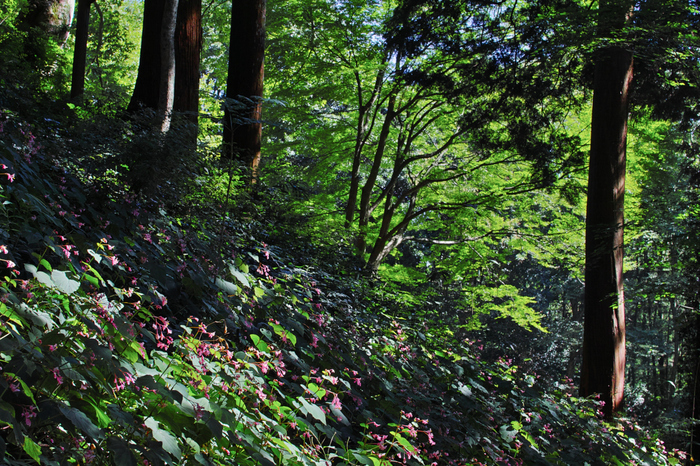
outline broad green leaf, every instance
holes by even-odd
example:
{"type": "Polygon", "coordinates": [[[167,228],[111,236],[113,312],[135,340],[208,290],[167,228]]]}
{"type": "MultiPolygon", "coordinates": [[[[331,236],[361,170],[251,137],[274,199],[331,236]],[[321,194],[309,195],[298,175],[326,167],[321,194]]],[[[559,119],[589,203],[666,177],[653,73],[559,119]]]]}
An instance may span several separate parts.
{"type": "Polygon", "coordinates": [[[56,287],[62,292],[69,295],[73,294],[74,292],[78,290],[80,286],[79,282],[68,278],[66,272],[57,270],[53,270],[51,275],[51,279],[56,287]]]}
{"type": "Polygon", "coordinates": [[[27,322],[11,308],[6,306],[6,304],[0,302],[0,315],[4,316],[9,320],[23,327],[27,326],[27,322]]]}
{"type": "Polygon", "coordinates": [[[60,411],[73,423],[73,425],[85,434],[94,439],[99,440],[104,438],[104,434],[101,429],[94,425],[90,419],[81,411],[75,408],[60,403],[59,406],[60,411]]]}
{"type": "Polygon", "coordinates": [[[324,425],[326,425],[326,414],[322,411],[320,407],[310,403],[303,397],[299,397],[298,399],[310,415],[319,421],[324,425]]]}
{"type": "Polygon", "coordinates": [[[266,342],[262,341],[259,336],[255,334],[251,334],[251,339],[256,347],[261,351],[265,352],[269,352],[269,347],[266,342]]]}
{"type": "Polygon", "coordinates": [[[85,275],[84,273],[84,278],[90,282],[93,286],[98,287],[99,287],[99,279],[96,278],[91,275],[86,273],[85,275]]]}
{"type": "Polygon", "coordinates": [[[94,258],[97,263],[100,263],[102,259],[102,256],[93,250],[92,249],[88,249],[87,252],[94,258]]]}
{"type": "Polygon", "coordinates": [[[152,417],[148,417],[144,423],[152,432],[154,438],[162,443],[163,449],[174,456],[178,460],[182,458],[182,454],[176,438],[173,434],[161,428],[157,420],[152,417]]]}
{"type": "Polygon", "coordinates": [[[248,279],[244,273],[238,270],[235,266],[231,265],[230,264],[229,269],[231,273],[244,287],[248,288],[250,287],[250,283],[248,279]]]}
{"type": "Polygon", "coordinates": [[[40,265],[44,266],[47,270],[51,271],[53,270],[52,267],[49,262],[45,259],[41,259],[40,261],[40,265]]]}
{"type": "Polygon", "coordinates": [[[499,432],[501,436],[501,437],[504,441],[509,443],[513,441],[517,435],[518,431],[512,429],[512,426],[508,425],[504,425],[499,428],[499,432]]]}
{"type": "Polygon", "coordinates": [[[220,278],[216,278],[215,283],[220,289],[229,295],[238,295],[240,291],[238,287],[235,284],[220,278]]]}
{"type": "Polygon", "coordinates": [[[23,447],[24,451],[38,463],[40,463],[41,447],[29,437],[24,437],[24,443],[23,447]]]}
{"type": "Polygon", "coordinates": [[[309,383],[307,388],[314,394],[316,398],[321,399],[327,394],[326,390],[322,388],[320,388],[317,384],[313,383],[309,383]]]}
{"type": "Polygon", "coordinates": [[[404,437],[399,433],[393,433],[395,438],[401,446],[402,446],[408,451],[412,453],[415,453],[415,447],[404,437]]]}
{"type": "Polygon", "coordinates": [[[351,452],[352,456],[360,463],[364,465],[371,466],[378,466],[380,465],[380,461],[378,458],[374,457],[369,457],[355,452],[351,452]]]}

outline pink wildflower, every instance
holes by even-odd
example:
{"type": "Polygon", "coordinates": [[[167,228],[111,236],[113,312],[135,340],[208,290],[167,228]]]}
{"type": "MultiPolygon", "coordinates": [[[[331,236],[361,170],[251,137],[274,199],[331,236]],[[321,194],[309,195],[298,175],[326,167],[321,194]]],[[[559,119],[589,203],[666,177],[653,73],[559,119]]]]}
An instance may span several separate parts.
{"type": "Polygon", "coordinates": [[[63,384],[63,380],[61,375],[60,374],[60,369],[57,367],[56,367],[51,371],[55,379],[59,385],[63,384]]]}

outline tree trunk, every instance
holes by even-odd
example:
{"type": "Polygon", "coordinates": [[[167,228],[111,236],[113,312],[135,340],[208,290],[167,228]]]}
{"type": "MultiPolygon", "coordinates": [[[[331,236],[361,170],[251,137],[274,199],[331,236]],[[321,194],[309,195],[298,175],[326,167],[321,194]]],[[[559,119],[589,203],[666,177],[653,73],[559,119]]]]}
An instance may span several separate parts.
{"type": "Polygon", "coordinates": [[[359,227],[358,236],[356,245],[359,254],[365,254],[367,230],[372,212],[371,207],[371,195],[375,185],[381,166],[392,123],[396,115],[395,111],[396,97],[395,93],[389,97],[388,107],[380,133],[374,158],[367,179],[361,191],[359,227]]]}
{"type": "Polygon", "coordinates": [[[131,100],[127,108],[128,112],[135,112],[143,108],[157,109],[160,94],[161,62],[161,49],[160,44],[163,13],[165,6],[165,0],[145,0],[144,7],[144,16],[138,74],[131,100]]]}
{"type": "Polygon", "coordinates": [[[64,46],[69,36],[69,32],[73,19],[75,4],[75,0],[29,0],[26,12],[21,21],[24,28],[38,28],[55,37],[62,48],[64,46]]]}
{"type": "Polygon", "coordinates": [[[628,99],[633,73],[633,57],[631,52],[620,48],[610,48],[601,51],[596,61],[595,69],[586,227],[585,308],[581,396],[600,394],[604,404],[603,411],[608,419],[621,408],[623,399],[625,362],[625,335],[623,277],[623,229],[628,99]]]}
{"type": "MultiPolygon", "coordinates": [[[[201,0],[180,0],[178,5],[177,22],[175,34],[175,99],[173,108],[175,112],[183,112],[186,118],[195,125],[195,129],[198,123],[199,103],[200,57],[203,39],[202,30],[202,21],[201,0]]],[[[195,130],[194,137],[195,144],[197,135],[195,130]]]]}
{"type": "Polygon", "coordinates": [[[71,93],[71,100],[77,100],[84,94],[88,36],[90,20],[90,7],[96,0],[79,0],[78,7],[74,55],[72,72],[71,93]]]}
{"type": "Polygon", "coordinates": [[[178,0],[167,0],[164,8],[162,21],[160,42],[161,50],[160,78],[159,91],[158,108],[160,127],[160,131],[163,135],[168,132],[171,123],[175,90],[175,30],[178,6],[178,0]]]}
{"type": "MultiPolygon", "coordinates": [[[[357,125],[355,147],[353,155],[353,163],[351,173],[351,179],[350,188],[345,210],[345,228],[350,228],[354,221],[355,214],[360,181],[360,167],[362,156],[362,152],[373,127],[376,116],[377,109],[372,110],[380,95],[384,83],[385,71],[383,67],[377,74],[374,87],[371,94],[366,103],[363,100],[363,96],[361,78],[359,71],[355,72],[358,96],[358,121],[357,125]]],[[[381,65],[385,65],[388,55],[385,55],[381,65]]]]}
{"type": "Polygon", "coordinates": [[[257,181],[261,151],[262,128],[261,119],[264,71],[266,0],[241,0],[233,2],[231,20],[229,63],[225,111],[223,127],[223,157],[231,159],[235,158],[243,162],[251,169],[252,183],[257,181]]]}

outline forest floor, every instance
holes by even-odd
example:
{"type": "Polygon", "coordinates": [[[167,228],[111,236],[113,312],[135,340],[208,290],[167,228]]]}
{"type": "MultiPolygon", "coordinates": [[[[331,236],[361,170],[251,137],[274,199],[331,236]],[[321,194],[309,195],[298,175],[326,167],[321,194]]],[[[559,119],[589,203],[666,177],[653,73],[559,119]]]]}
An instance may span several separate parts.
{"type": "Polygon", "coordinates": [[[666,450],[662,441],[627,418],[603,421],[598,400],[579,398],[571,381],[546,379],[506,358],[485,362],[479,341],[459,337],[428,308],[406,314],[403,302],[374,279],[362,276],[351,251],[313,242],[283,218],[283,199],[263,190],[253,198],[241,190],[231,198],[222,187],[226,174],[204,181],[192,168],[195,154],[182,154],[147,172],[161,146],[149,130],[123,120],[100,119],[79,126],[74,110],[64,109],[51,116],[31,117],[8,105],[0,110],[0,262],[0,461],[9,465],[38,464],[199,464],[278,465],[335,464],[454,464],[681,464],[683,452],[666,450]],[[136,166],[141,171],[138,191],[130,183],[136,166]]]}

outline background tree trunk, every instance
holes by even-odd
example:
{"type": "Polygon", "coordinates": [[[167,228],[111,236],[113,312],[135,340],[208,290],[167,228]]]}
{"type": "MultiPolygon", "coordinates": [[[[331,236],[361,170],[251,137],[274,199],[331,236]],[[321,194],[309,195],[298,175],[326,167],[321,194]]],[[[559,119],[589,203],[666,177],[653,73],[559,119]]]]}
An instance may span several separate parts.
{"type": "Polygon", "coordinates": [[[228,100],[225,108],[223,141],[224,145],[223,157],[239,159],[251,168],[253,183],[257,179],[260,159],[262,129],[261,122],[261,101],[263,93],[265,36],[266,0],[242,0],[233,3],[232,9],[229,60],[226,98],[240,101],[242,105],[231,106],[228,100]]]}
{"type": "Polygon", "coordinates": [[[201,0],[180,0],[178,5],[177,22],[175,33],[175,92],[174,111],[183,112],[188,120],[197,125],[198,121],[199,105],[200,57],[203,42],[202,27],[202,15],[201,0]]]}
{"type": "Polygon", "coordinates": [[[178,6],[178,0],[167,0],[165,6],[163,13],[160,42],[161,50],[160,77],[158,107],[160,126],[160,130],[163,134],[168,132],[172,118],[173,106],[175,91],[175,30],[178,6]]]}
{"type": "Polygon", "coordinates": [[[28,3],[27,13],[22,18],[23,27],[28,28],[39,28],[56,38],[62,48],[69,36],[69,32],[73,19],[75,4],[75,0],[30,0],[28,3]]]}
{"type": "Polygon", "coordinates": [[[90,20],[90,7],[96,0],[79,0],[78,7],[74,55],[72,72],[71,93],[71,100],[77,99],[84,94],[88,36],[90,20]]]}
{"type": "Polygon", "coordinates": [[[133,93],[126,111],[135,112],[144,107],[154,109],[158,108],[158,101],[160,94],[160,75],[161,53],[160,43],[162,22],[165,0],[145,0],[144,7],[144,16],[138,74],[133,93]]]}
{"type": "Polygon", "coordinates": [[[608,419],[621,408],[624,390],[625,353],[625,335],[623,277],[623,241],[624,203],[628,99],[633,73],[633,53],[620,48],[610,48],[601,51],[597,58],[595,69],[586,227],[585,308],[582,373],[580,390],[583,397],[599,393],[604,404],[603,411],[608,419]]]}

